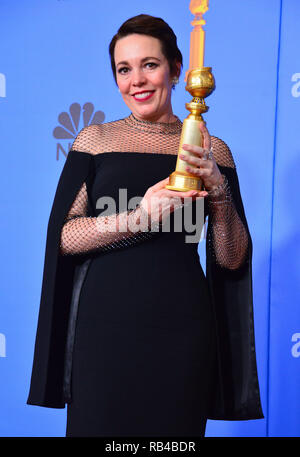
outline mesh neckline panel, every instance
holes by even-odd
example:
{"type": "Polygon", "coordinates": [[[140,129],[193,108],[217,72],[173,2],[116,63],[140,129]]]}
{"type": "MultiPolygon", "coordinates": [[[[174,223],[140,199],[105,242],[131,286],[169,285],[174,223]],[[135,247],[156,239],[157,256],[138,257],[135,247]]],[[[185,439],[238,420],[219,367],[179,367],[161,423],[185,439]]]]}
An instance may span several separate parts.
{"type": "Polygon", "coordinates": [[[153,134],[167,134],[172,135],[181,134],[182,123],[176,115],[176,121],[168,123],[162,122],[154,122],[143,120],[138,119],[131,113],[128,117],[124,119],[125,124],[126,124],[137,130],[153,134]]]}
{"type": "Polygon", "coordinates": [[[127,152],[169,154],[177,155],[182,127],[182,123],[178,117],[175,122],[167,123],[159,123],[139,120],[135,118],[133,114],[123,119],[102,124],[92,124],[82,129],[72,145],[72,149],[96,155],[107,152],[127,152]]]}
{"type": "MultiPolygon", "coordinates": [[[[132,113],[127,117],[122,119],[101,124],[92,124],[83,128],[76,137],[71,149],[96,155],[103,153],[116,152],[125,152],[177,155],[178,153],[182,128],[182,121],[176,116],[176,121],[168,123],[158,122],[153,122],[137,119],[132,113]]],[[[226,144],[217,137],[211,136],[213,151],[215,159],[218,164],[226,167],[235,168],[235,164],[230,150],[226,144]]]]}

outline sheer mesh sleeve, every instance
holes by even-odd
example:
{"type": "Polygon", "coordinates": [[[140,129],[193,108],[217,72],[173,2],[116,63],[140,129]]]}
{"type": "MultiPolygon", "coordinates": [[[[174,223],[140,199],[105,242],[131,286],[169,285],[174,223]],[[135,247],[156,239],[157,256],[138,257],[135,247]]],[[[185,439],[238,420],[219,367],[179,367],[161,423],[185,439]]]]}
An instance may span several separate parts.
{"type": "Polygon", "coordinates": [[[130,246],[137,243],[151,238],[159,229],[160,223],[150,225],[150,220],[147,212],[139,204],[134,210],[130,210],[106,216],[100,216],[95,217],[87,216],[88,199],[86,183],[84,183],[78,193],[67,215],[61,234],[61,238],[60,251],[62,255],[68,255],[81,254],[96,251],[103,251],[130,246]]]}
{"type": "MultiPolygon", "coordinates": [[[[224,182],[223,190],[216,195],[211,194],[208,198],[208,204],[209,222],[207,236],[208,249],[209,249],[215,262],[225,268],[233,270],[238,269],[242,264],[246,257],[248,246],[248,233],[236,210],[231,187],[233,184],[232,179],[228,179],[225,173],[223,174],[224,182]]],[[[236,175],[235,164],[231,152],[227,145],[220,138],[212,137],[212,145],[215,159],[221,170],[228,170],[233,171],[236,175]]]]}

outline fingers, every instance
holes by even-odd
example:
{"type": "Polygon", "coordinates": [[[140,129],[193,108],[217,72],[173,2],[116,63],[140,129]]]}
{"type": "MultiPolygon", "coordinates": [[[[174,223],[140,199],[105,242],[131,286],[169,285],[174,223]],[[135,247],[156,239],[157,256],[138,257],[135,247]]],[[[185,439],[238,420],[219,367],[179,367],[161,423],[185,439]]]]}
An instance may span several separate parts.
{"type": "Polygon", "coordinates": [[[211,148],[211,138],[209,133],[206,127],[206,123],[204,122],[200,122],[199,124],[199,128],[203,136],[203,148],[210,150],[211,148]]]}
{"type": "MultiPolygon", "coordinates": [[[[208,152],[206,149],[196,145],[191,145],[183,144],[182,147],[182,149],[192,153],[201,158],[206,157],[206,156],[208,152]]],[[[181,158],[184,160],[185,159],[181,157],[181,154],[180,157],[181,158]]],[[[188,159],[186,158],[185,158],[186,160],[188,159]]]]}
{"type": "Polygon", "coordinates": [[[193,192],[198,192],[192,190],[184,192],[167,189],[164,189],[164,190],[161,194],[169,198],[172,197],[178,197],[180,198],[189,197],[193,195],[193,192]]]}
{"type": "Polygon", "coordinates": [[[171,196],[178,197],[188,197],[193,196],[195,192],[197,193],[198,191],[194,191],[192,190],[184,192],[169,190],[171,189],[166,189],[165,187],[169,182],[169,177],[168,177],[163,180],[158,182],[152,186],[151,187],[151,191],[157,193],[155,192],[163,191],[159,193],[161,194],[159,195],[165,195],[168,197],[173,197],[171,196]]]}
{"type": "Polygon", "coordinates": [[[159,198],[173,198],[202,197],[200,198],[205,197],[209,194],[205,191],[193,190],[186,191],[184,192],[167,189],[165,187],[169,182],[169,177],[168,177],[161,181],[160,181],[151,187],[152,192],[156,194],[159,198]]]}
{"type": "MultiPolygon", "coordinates": [[[[207,165],[207,160],[205,160],[201,158],[198,157],[181,154],[179,156],[183,161],[187,163],[187,165],[190,164],[194,166],[199,167],[201,166],[206,167],[207,165]]],[[[200,152],[202,155],[202,151],[200,151],[200,152]]]]}
{"type": "Polygon", "coordinates": [[[161,196],[167,198],[178,198],[197,197],[203,197],[207,196],[207,192],[205,191],[190,190],[185,192],[176,191],[168,190],[170,189],[165,189],[162,193],[161,191],[161,196]]]}

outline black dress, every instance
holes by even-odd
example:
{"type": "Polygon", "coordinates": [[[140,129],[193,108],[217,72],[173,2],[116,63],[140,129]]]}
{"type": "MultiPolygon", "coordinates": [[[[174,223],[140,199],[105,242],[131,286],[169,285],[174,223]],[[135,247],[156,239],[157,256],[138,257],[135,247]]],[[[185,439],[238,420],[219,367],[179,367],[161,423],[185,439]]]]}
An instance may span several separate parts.
{"type": "MultiPolygon", "coordinates": [[[[198,436],[203,435],[208,402],[212,385],[212,371],[215,354],[215,337],[212,311],[207,284],[198,256],[198,243],[185,243],[186,231],[175,233],[171,215],[171,233],[157,233],[151,239],[123,249],[119,249],[93,257],[82,287],[79,302],[73,354],[71,390],[72,400],[68,406],[67,425],[67,436],[198,436]]],[[[91,199],[97,216],[96,203],[100,195],[112,196],[117,202],[119,188],[127,189],[128,199],[138,195],[143,196],[148,187],[165,178],[175,169],[176,156],[165,154],[109,152],[95,156],[95,177],[91,192],[91,199]]]]}
{"type": "MultiPolygon", "coordinates": [[[[107,231],[104,224],[111,218],[102,215],[97,203],[99,197],[111,197],[118,205],[120,189],[127,189],[126,203],[133,197],[143,196],[148,188],[171,174],[175,168],[182,125],[179,119],[171,124],[138,121],[131,115],[124,119],[110,123],[87,126],[79,133],[67,158],[57,188],[48,224],[42,289],[28,404],[54,408],[64,408],[67,402],[67,436],[200,436],[204,434],[206,419],[241,420],[262,418],[255,354],[252,289],[252,244],[239,189],[238,178],[230,150],[221,139],[212,137],[215,158],[221,171],[228,179],[229,189],[225,204],[206,202],[205,213],[208,217],[206,248],[206,273],[204,277],[198,254],[198,244],[186,242],[186,229],[175,230],[174,213],[170,216],[170,231],[146,235],[141,232],[122,241],[118,234],[107,231]],[[248,247],[244,260],[237,266],[237,259],[245,232],[248,247]]],[[[197,223],[197,203],[192,203],[193,224],[197,223]]],[[[124,214],[120,204],[111,215],[124,214]]],[[[188,207],[184,206],[177,214],[183,216],[188,207]]]]}

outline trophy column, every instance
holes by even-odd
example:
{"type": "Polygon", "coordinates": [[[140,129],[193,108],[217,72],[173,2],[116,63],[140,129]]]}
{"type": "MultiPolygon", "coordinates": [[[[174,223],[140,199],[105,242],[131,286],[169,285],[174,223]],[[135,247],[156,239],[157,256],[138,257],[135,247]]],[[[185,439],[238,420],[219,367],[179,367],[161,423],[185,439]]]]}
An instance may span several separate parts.
{"type": "Polygon", "coordinates": [[[179,154],[192,155],[181,148],[183,144],[188,144],[202,146],[202,136],[199,127],[199,123],[203,121],[202,114],[209,110],[204,100],[207,96],[211,94],[215,88],[215,82],[211,71],[211,67],[203,67],[204,55],[205,32],[201,27],[206,23],[201,16],[208,10],[208,0],[191,0],[190,5],[190,10],[195,17],[191,24],[195,26],[191,33],[190,58],[190,66],[187,75],[185,89],[190,93],[193,98],[190,102],[185,105],[187,109],[190,113],[183,123],[175,172],[170,175],[169,183],[166,187],[167,189],[181,191],[198,190],[202,190],[202,180],[186,171],[186,163],[179,158],[179,154]]]}

